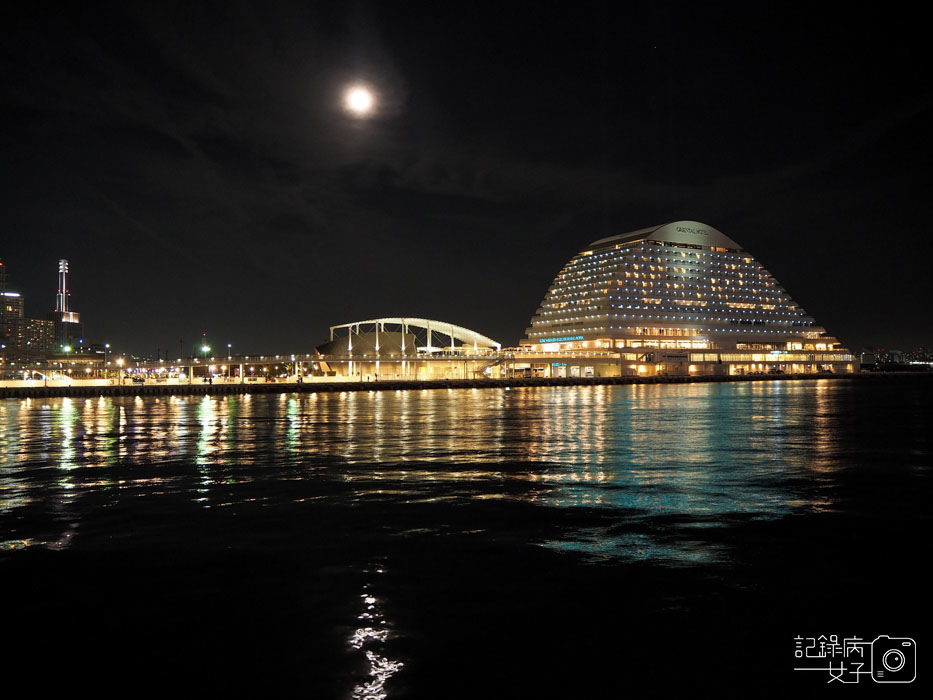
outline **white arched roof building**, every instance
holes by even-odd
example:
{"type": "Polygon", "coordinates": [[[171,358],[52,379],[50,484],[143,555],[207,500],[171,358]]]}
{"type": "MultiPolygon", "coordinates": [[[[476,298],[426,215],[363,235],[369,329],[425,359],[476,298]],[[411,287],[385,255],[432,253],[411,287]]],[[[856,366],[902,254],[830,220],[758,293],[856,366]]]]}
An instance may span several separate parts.
{"type": "Polygon", "coordinates": [[[346,338],[346,350],[352,352],[355,345],[365,344],[377,352],[382,348],[389,346],[402,353],[411,352],[441,352],[447,350],[453,351],[464,346],[475,351],[501,349],[501,344],[489,337],[467,328],[441,320],[412,317],[384,317],[350,322],[330,327],[330,346],[345,345],[340,339],[346,338]]]}

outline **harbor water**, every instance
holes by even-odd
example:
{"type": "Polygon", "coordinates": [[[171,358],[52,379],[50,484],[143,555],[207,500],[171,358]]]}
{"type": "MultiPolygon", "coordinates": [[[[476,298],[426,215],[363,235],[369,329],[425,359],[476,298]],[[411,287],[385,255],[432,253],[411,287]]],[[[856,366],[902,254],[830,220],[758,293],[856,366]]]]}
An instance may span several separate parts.
{"type": "MultiPolygon", "coordinates": [[[[4,399],[0,403],[0,592],[4,598],[2,660],[7,682],[16,676],[39,694],[86,689],[98,697],[178,694],[311,698],[650,697],[703,688],[755,697],[824,692],[828,674],[796,670],[795,639],[834,635],[912,637],[924,651],[930,606],[925,568],[931,497],[933,382],[923,376],[869,381],[808,380],[710,384],[543,387],[242,395],[4,399]]],[[[921,656],[915,690],[929,686],[921,656]]]]}

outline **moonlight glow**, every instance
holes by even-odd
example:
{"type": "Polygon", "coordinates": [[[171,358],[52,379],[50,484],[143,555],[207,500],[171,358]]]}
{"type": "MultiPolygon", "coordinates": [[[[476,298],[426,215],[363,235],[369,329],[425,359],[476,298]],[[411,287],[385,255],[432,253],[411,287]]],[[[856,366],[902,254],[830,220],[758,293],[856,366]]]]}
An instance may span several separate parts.
{"type": "Polygon", "coordinates": [[[373,111],[375,99],[373,94],[367,87],[355,86],[350,88],[345,92],[344,99],[344,106],[350,113],[356,116],[367,116],[373,111]]]}

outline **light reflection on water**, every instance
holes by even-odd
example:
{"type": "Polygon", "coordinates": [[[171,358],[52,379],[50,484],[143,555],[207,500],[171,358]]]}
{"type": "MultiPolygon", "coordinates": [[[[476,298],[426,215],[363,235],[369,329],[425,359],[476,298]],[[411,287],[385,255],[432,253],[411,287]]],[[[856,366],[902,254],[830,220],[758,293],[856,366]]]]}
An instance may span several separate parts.
{"type": "Polygon", "coordinates": [[[608,523],[541,534],[538,543],[554,549],[580,551],[595,558],[652,559],[688,564],[719,560],[728,555],[721,545],[698,540],[689,533],[723,524],[733,517],[778,518],[794,511],[832,509],[828,487],[839,464],[837,397],[849,387],[826,380],[810,382],[760,382],[734,385],[606,386],[543,389],[358,392],[256,396],[0,401],[0,515],[31,505],[44,509],[55,524],[44,531],[4,535],[8,549],[58,540],[62,523],[80,522],[82,496],[105,494],[110,502],[178,494],[205,508],[292,498],[287,492],[253,493],[253,485],[297,481],[313,488],[296,491],[293,501],[308,502],[341,498],[357,504],[378,500],[415,504],[514,501],[551,509],[591,509],[611,515],[608,523]]]}
{"type": "MultiPolygon", "coordinates": [[[[736,514],[770,519],[797,510],[833,507],[821,484],[831,484],[839,447],[834,428],[839,392],[848,389],[836,381],[735,384],[642,385],[536,389],[362,392],[257,396],[9,400],[0,403],[0,513],[9,514],[30,504],[47,509],[55,521],[80,522],[80,497],[105,493],[111,501],[179,494],[206,508],[256,500],[250,485],[289,481],[321,486],[315,493],[297,491],[295,499],[344,498],[359,504],[372,498],[409,503],[519,501],[546,508],[584,508],[607,512],[633,524],[674,517],[680,530],[712,526],[736,514]],[[326,484],[341,484],[338,492],[327,491],[326,484]]],[[[540,538],[542,544],[608,557],[659,558],[687,563],[721,557],[719,547],[702,548],[688,537],[660,540],[648,525],[620,533],[616,522],[540,538]]],[[[45,541],[31,532],[15,539],[45,541]]],[[[289,499],[287,491],[273,497],[289,499]]]]}
{"type": "MultiPolygon", "coordinates": [[[[348,640],[352,649],[365,655],[367,666],[367,674],[364,680],[354,687],[352,695],[353,700],[384,700],[388,695],[385,683],[404,666],[403,662],[389,658],[386,654],[386,646],[391,633],[380,599],[370,590],[371,586],[367,583],[360,595],[361,613],[357,616],[358,626],[348,640]]],[[[368,567],[364,573],[377,575],[386,573],[381,566],[368,567]]]]}
{"type": "MultiPolygon", "coordinates": [[[[21,561],[35,551],[56,560],[84,552],[138,553],[143,562],[151,550],[188,548],[196,565],[179,573],[180,589],[199,579],[201,555],[262,553],[263,563],[283,558],[317,594],[318,611],[339,611],[335,646],[353,668],[340,678],[355,698],[386,698],[394,683],[413,673],[418,659],[405,655],[406,617],[398,611],[407,564],[427,558],[426,572],[439,554],[489,553],[494,569],[528,543],[537,555],[577,563],[655,564],[660,568],[742,564],[738,539],[749,521],[783,520],[788,515],[851,511],[853,494],[876,502],[874,489],[896,473],[925,476],[930,468],[929,397],[918,387],[865,386],[854,381],[817,381],[569,387],[502,390],[397,391],[232,396],[0,400],[0,555],[21,561]]],[[[280,579],[234,568],[269,599],[280,595],[280,579]]],[[[302,596],[295,594],[282,607],[301,612],[302,596]]],[[[329,633],[315,629],[310,619],[308,638],[329,633]]],[[[417,581],[413,598],[429,594],[417,581]]]]}

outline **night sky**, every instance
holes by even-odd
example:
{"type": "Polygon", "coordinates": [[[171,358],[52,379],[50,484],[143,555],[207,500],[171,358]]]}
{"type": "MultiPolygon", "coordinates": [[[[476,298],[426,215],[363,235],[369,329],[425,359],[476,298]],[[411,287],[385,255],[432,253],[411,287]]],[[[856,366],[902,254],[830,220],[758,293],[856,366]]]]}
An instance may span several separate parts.
{"type": "Polygon", "coordinates": [[[710,4],[645,2],[481,3],[325,2],[53,4],[33,1],[2,8],[2,171],[0,249],[14,289],[26,294],[27,315],[43,317],[54,307],[57,258],[71,259],[72,305],[85,319],[87,337],[138,353],[190,350],[203,331],[217,348],[231,342],[237,352],[305,352],[326,339],[328,325],[387,315],[423,316],[463,324],[511,346],[519,339],[554,275],[568,259],[594,239],[683,218],[715,226],[756,256],[820,324],[853,348],[933,346],[931,264],[931,80],[926,22],[904,7],[852,2],[835,11],[785,3],[710,4]],[[342,90],[360,81],[377,92],[377,112],[370,118],[351,117],[342,109],[342,90]]]}

